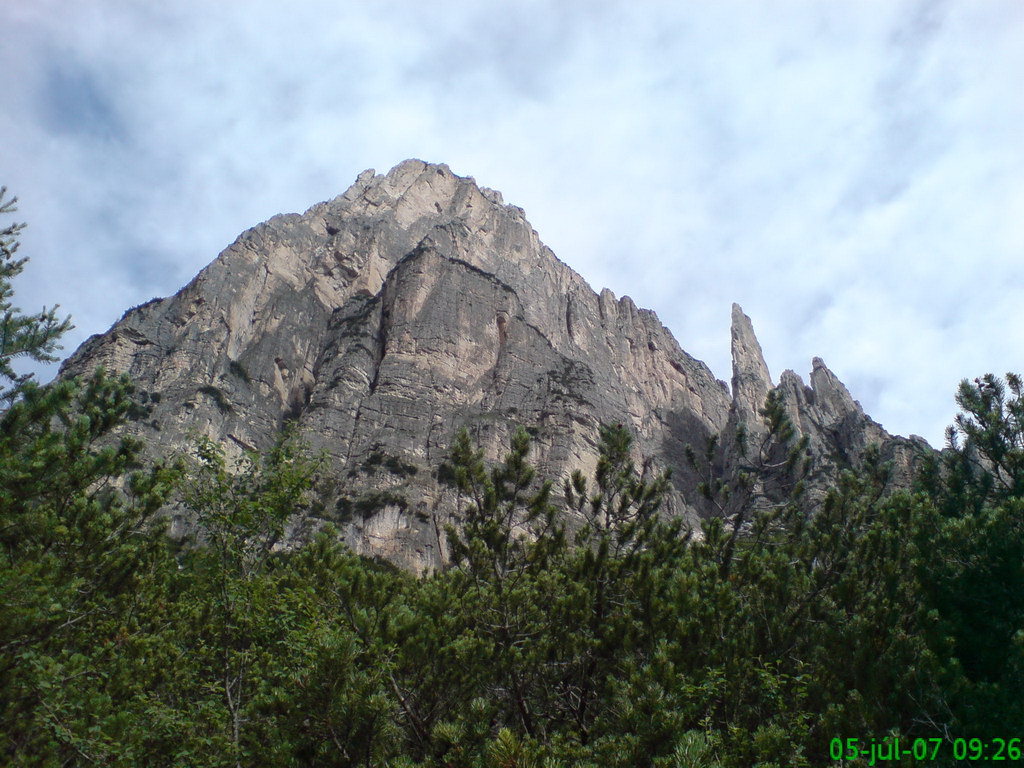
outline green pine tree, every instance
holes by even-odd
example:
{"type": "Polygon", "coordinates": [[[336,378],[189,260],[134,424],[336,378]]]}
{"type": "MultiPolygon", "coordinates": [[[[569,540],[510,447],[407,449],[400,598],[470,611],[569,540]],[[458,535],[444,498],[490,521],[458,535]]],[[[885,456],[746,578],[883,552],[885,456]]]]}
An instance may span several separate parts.
{"type": "MultiPolygon", "coordinates": [[[[68,317],[60,321],[56,314],[57,306],[42,311],[35,315],[25,315],[12,303],[13,293],[12,280],[22,272],[27,259],[14,256],[20,247],[18,236],[25,227],[24,223],[12,223],[0,229],[0,378],[7,382],[0,391],[0,399],[8,401],[17,396],[22,385],[31,380],[31,374],[17,374],[12,364],[16,359],[24,357],[40,362],[54,362],[58,359],[52,354],[58,347],[59,338],[73,327],[68,317]]],[[[0,187],[0,215],[16,212],[17,197],[6,198],[7,187],[0,187]]]]}
{"type": "Polygon", "coordinates": [[[932,608],[941,619],[935,639],[936,653],[944,653],[949,665],[951,704],[957,731],[981,738],[994,737],[1024,725],[1024,383],[1019,375],[1008,373],[1004,381],[990,374],[960,384],[956,397],[960,412],[947,432],[947,449],[940,455],[930,457],[920,476],[920,485],[942,513],[930,542],[933,555],[921,563],[922,580],[932,608]]]}
{"type": "MultiPolygon", "coordinates": [[[[127,726],[113,694],[120,686],[132,684],[122,674],[129,654],[121,652],[141,631],[144,585],[161,555],[161,538],[150,521],[154,512],[167,500],[177,474],[173,467],[141,467],[139,442],[110,435],[132,407],[131,386],[125,378],[112,378],[99,371],[86,381],[65,379],[44,387],[13,371],[12,361],[19,356],[48,361],[59,337],[70,325],[46,310],[36,316],[23,316],[12,305],[10,279],[21,271],[26,260],[14,258],[20,224],[6,227],[1,235],[0,304],[4,323],[0,362],[0,377],[7,381],[5,410],[0,415],[0,743],[4,763],[49,764],[109,761],[115,753],[110,740],[127,726]]],[[[1,212],[13,211],[13,199],[0,205],[1,212]]]]}

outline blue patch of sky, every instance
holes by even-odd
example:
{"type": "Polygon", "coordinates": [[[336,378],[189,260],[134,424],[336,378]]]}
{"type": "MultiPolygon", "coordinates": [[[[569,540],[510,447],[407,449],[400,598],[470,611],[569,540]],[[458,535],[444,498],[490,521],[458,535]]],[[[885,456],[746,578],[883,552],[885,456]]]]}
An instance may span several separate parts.
{"type": "Polygon", "coordinates": [[[76,134],[96,139],[122,141],[127,137],[127,130],[111,99],[99,82],[97,75],[71,61],[57,59],[49,64],[39,98],[40,119],[45,128],[57,134],[76,134]]]}

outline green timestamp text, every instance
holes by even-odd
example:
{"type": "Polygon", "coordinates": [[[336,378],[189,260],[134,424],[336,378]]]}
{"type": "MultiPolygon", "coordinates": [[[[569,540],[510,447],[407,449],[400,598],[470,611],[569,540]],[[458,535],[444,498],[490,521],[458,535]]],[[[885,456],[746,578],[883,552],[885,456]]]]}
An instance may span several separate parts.
{"type": "Polygon", "coordinates": [[[864,759],[870,767],[882,763],[911,759],[930,762],[950,755],[957,760],[988,762],[1019,761],[1022,755],[1022,738],[1001,739],[959,738],[949,740],[938,738],[904,740],[898,737],[890,737],[879,740],[873,739],[848,738],[842,739],[837,737],[830,741],[830,758],[835,761],[864,759]]]}

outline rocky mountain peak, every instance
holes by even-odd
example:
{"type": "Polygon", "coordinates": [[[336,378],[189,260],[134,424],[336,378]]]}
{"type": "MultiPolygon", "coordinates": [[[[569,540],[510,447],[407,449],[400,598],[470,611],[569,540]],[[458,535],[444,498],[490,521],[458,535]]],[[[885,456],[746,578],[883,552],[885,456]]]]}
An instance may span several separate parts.
{"type": "MultiPolygon", "coordinates": [[[[294,421],[311,446],[331,457],[317,512],[294,520],[291,536],[298,541],[329,520],[356,551],[385,557],[416,572],[434,568],[446,559],[445,523],[458,521],[456,500],[433,474],[460,428],[467,428],[492,459],[502,454],[516,425],[524,425],[534,436],[532,459],[552,480],[595,468],[600,425],[622,423],[635,433],[636,457],[649,456],[674,475],[668,511],[695,520],[709,512],[697,490],[699,479],[686,460],[686,449],[745,422],[753,424],[772,382],[750,320],[737,305],[732,308],[733,392],[683,349],[653,313],[606,289],[599,294],[542,243],[520,209],[445,166],[409,159],[382,175],[365,170],[343,194],[300,213],[277,216],[244,233],[177,294],[132,309],[106,333],[89,339],[63,364],[62,375],[82,374],[100,365],[132,376],[147,415],[127,425],[157,455],[183,448],[199,432],[235,452],[267,449],[284,423],[294,421]]],[[[854,461],[867,443],[893,440],[866,417],[832,373],[816,360],[809,387],[788,371],[780,383],[795,424],[811,436],[824,472],[838,460],[854,461]]],[[[175,531],[186,530],[190,521],[178,518],[175,531]]]]}

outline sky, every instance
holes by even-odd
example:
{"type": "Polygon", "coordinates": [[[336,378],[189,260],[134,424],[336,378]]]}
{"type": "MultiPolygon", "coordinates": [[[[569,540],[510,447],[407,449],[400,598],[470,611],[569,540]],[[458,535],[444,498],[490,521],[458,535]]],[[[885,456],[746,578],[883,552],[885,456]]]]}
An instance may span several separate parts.
{"type": "Polygon", "coordinates": [[[366,167],[385,171],[408,157],[443,163],[520,205],[546,245],[592,284],[655,310],[685,350],[730,380],[729,316],[734,300],[751,317],[774,379],[789,367],[807,379],[813,356],[821,356],[873,418],[894,434],[920,434],[937,446],[956,412],[953,395],[960,379],[1024,369],[1024,3],[1017,0],[747,0],[348,2],[65,0],[0,0],[0,182],[19,197],[18,220],[26,221],[21,254],[32,259],[15,283],[16,303],[28,312],[57,303],[76,323],[62,354],[113,324],[129,306],[176,292],[242,231],[278,213],[298,211],[342,193],[366,167]]]}

